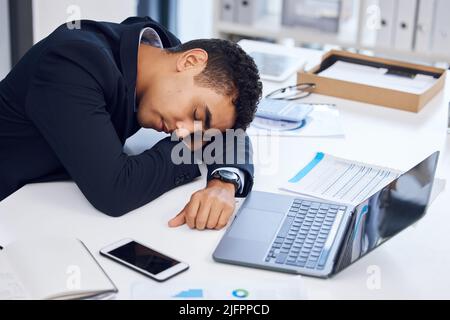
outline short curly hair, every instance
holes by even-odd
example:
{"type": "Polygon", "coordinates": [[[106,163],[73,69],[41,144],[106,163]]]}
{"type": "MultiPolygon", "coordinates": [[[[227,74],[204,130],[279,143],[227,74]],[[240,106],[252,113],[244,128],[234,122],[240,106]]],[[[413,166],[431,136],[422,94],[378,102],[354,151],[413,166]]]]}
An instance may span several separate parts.
{"type": "Polygon", "coordinates": [[[217,93],[228,96],[234,95],[233,103],[236,108],[236,120],[233,128],[246,130],[255,117],[256,109],[262,94],[262,83],[261,83],[258,69],[253,59],[237,44],[228,40],[216,39],[199,39],[187,42],[171,48],[165,49],[171,53],[179,53],[198,48],[205,50],[208,54],[208,61],[206,66],[202,73],[195,77],[195,81],[200,85],[215,90],[217,93]]]}

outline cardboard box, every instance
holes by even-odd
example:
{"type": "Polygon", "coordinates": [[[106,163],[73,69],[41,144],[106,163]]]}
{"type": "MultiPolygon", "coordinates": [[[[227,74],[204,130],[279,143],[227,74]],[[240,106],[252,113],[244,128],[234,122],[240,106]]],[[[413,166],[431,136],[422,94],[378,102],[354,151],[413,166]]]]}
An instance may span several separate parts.
{"type": "Polygon", "coordinates": [[[302,71],[298,72],[297,77],[297,83],[314,83],[317,87],[311,92],[326,95],[394,108],[412,112],[418,112],[445,86],[446,70],[438,68],[386,59],[374,57],[342,51],[332,50],[323,56],[321,64],[306,72],[302,71]],[[417,94],[401,91],[367,85],[349,81],[339,80],[323,77],[317,74],[333,65],[337,61],[342,61],[355,63],[370,66],[383,67],[390,70],[393,69],[402,72],[430,75],[438,79],[431,87],[421,94],[417,94]]]}

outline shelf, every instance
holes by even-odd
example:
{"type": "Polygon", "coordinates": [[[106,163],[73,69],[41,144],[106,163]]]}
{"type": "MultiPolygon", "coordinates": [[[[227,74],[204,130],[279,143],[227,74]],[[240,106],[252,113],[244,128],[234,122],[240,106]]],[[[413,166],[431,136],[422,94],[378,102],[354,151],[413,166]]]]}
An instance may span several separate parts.
{"type": "Polygon", "coordinates": [[[414,62],[423,62],[434,63],[441,62],[450,63],[450,53],[446,54],[431,52],[418,52],[414,50],[401,50],[390,48],[379,47],[368,45],[364,27],[365,21],[358,18],[365,15],[364,6],[354,7],[350,18],[346,21],[340,23],[339,29],[338,33],[331,33],[303,27],[289,27],[281,25],[281,14],[268,14],[257,20],[254,24],[250,25],[221,21],[219,12],[220,8],[218,0],[215,0],[214,24],[214,28],[216,36],[222,38],[228,38],[235,36],[265,39],[280,43],[287,38],[293,39],[297,44],[330,45],[350,49],[371,51],[376,54],[384,55],[391,58],[403,59],[414,62]]]}
{"type": "Polygon", "coordinates": [[[350,32],[344,29],[338,33],[328,33],[313,29],[303,28],[299,28],[282,26],[279,17],[268,15],[260,19],[252,25],[247,25],[229,22],[218,21],[216,25],[216,32],[220,34],[229,34],[246,36],[250,37],[269,38],[279,41],[287,38],[291,38],[300,43],[328,43],[343,46],[353,46],[357,37],[356,32],[350,32]]]}

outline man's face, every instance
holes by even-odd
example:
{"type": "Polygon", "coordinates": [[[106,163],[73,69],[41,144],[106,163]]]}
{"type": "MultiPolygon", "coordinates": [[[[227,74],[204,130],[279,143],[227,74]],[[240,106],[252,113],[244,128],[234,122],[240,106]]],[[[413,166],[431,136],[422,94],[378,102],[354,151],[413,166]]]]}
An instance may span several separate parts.
{"type": "Polygon", "coordinates": [[[233,97],[220,94],[212,89],[201,86],[195,81],[194,77],[203,71],[205,64],[195,63],[189,63],[189,56],[181,57],[177,64],[177,69],[159,75],[158,80],[150,84],[138,99],[138,120],[141,126],[147,128],[152,128],[158,131],[162,131],[167,133],[176,132],[178,136],[183,137],[190,133],[194,132],[194,122],[199,121],[202,123],[202,130],[205,131],[210,128],[219,129],[221,132],[233,127],[236,116],[236,112],[235,107],[232,102],[233,97]]]}
{"type": "Polygon", "coordinates": [[[223,131],[233,127],[235,119],[235,108],[232,102],[232,98],[221,95],[208,88],[204,88],[194,84],[190,81],[175,83],[164,83],[161,81],[145,93],[139,103],[138,116],[138,120],[141,126],[147,128],[152,128],[158,131],[169,133],[177,130],[192,133],[194,132],[194,121],[200,121],[204,131],[210,128],[214,128],[223,131]]]}

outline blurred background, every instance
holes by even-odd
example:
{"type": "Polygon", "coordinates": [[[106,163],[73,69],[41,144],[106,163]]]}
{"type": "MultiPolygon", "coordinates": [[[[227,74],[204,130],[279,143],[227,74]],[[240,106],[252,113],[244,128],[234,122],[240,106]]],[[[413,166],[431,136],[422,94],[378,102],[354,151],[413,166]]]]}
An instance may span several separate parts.
{"type": "Polygon", "coordinates": [[[322,49],[337,48],[435,65],[448,68],[450,61],[450,0],[444,0],[95,0],[0,0],[0,80],[6,75],[11,68],[30,47],[53,31],[56,27],[69,21],[85,19],[119,22],[132,15],[150,16],[167,27],[184,42],[196,38],[218,37],[237,41],[244,38],[279,43],[289,46],[298,46],[322,49]]]}

